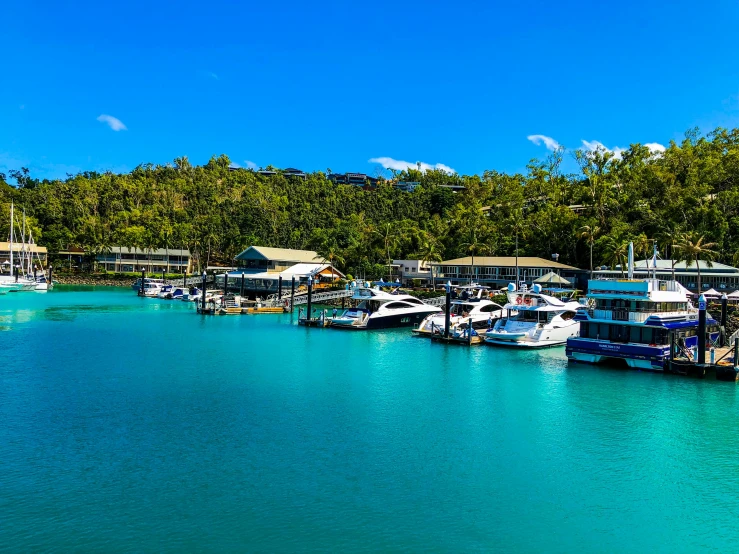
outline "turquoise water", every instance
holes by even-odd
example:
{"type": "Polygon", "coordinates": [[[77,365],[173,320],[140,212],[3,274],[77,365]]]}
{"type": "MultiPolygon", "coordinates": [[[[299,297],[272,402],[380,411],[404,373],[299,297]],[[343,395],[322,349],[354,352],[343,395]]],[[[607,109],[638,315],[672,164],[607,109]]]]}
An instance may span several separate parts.
{"type": "Polygon", "coordinates": [[[130,289],[61,289],[49,293],[0,296],[0,550],[125,552],[240,551],[260,552],[397,551],[615,552],[737,550],[739,531],[733,526],[739,510],[739,437],[736,430],[737,390],[734,384],[565,364],[563,349],[525,352],[485,347],[468,348],[431,344],[402,330],[361,333],[297,327],[290,315],[202,318],[185,303],[137,298],[130,289]]]}

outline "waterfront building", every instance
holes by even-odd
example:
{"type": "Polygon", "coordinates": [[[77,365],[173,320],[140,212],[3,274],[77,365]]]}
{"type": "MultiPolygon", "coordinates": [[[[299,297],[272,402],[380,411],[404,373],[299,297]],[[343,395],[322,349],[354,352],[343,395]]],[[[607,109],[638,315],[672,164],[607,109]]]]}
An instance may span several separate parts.
{"type": "MultiPolygon", "coordinates": [[[[48,254],[46,247],[35,244],[24,244],[21,242],[13,242],[13,250],[14,260],[16,265],[20,259],[20,254],[23,252],[30,253],[34,263],[40,262],[42,266],[46,267],[48,254]]],[[[0,264],[9,265],[10,261],[10,242],[0,242],[0,264]]]]}
{"type": "Polygon", "coordinates": [[[344,274],[335,267],[331,268],[330,263],[313,251],[257,246],[251,246],[236,256],[237,268],[229,273],[229,288],[240,288],[241,275],[244,274],[245,282],[245,290],[249,296],[272,294],[277,292],[280,278],[283,282],[283,292],[287,291],[294,276],[297,286],[306,285],[309,277],[313,279],[314,284],[318,287],[327,286],[333,282],[344,278],[344,274]]]}
{"type": "Polygon", "coordinates": [[[469,256],[430,264],[432,271],[432,279],[437,283],[450,281],[454,285],[466,284],[471,281],[494,288],[504,288],[510,283],[516,281],[518,263],[518,274],[519,284],[532,285],[535,280],[553,272],[571,282],[575,288],[584,289],[587,285],[587,271],[561,263],[537,257],[521,256],[494,257],[474,256],[474,266],[472,257],[469,256]]]}
{"type": "Polygon", "coordinates": [[[399,279],[403,285],[412,285],[414,280],[419,280],[421,285],[426,285],[430,284],[431,278],[431,267],[429,262],[420,260],[393,260],[393,264],[391,264],[391,270],[392,280],[399,279]]]}
{"type": "MultiPolygon", "coordinates": [[[[714,262],[709,266],[707,262],[700,260],[701,288],[704,293],[712,288],[721,293],[729,293],[739,289],[739,269],[722,263],[714,262]]],[[[698,271],[695,262],[688,266],[685,262],[676,262],[674,270],[675,280],[690,291],[694,293],[698,292],[697,285],[698,271]]],[[[637,260],[634,264],[634,278],[648,278],[652,276],[654,270],[653,265],[653,260],[637,260]]],[[[673,271],[672,266],[672,260],[660,260],[656,260],[656,278],[663,280],[672,280],[673,271]]],[[[623,278],[627,268],[622,269],[617,266],[613,270],[604,266],[594,271],[594,278],[623,278]]]]}
{"type": "Polygon", "coordinates": [[[65,249],[53,252],[49,255],[50,259],[55,263],[63,262],[64,267],[69,270],[82,268],[85,256],[85,250],[81,247],[70,246],[65,249]]]}
{"type": "Polygon", "coordinates": [[[131,248],[124,246],[112,246],[109,251],[96,254],[95,260],[99,268],[111,272],[139,272],[143,270],[150,273],[159,273],[164,271],[172,273],[182,273],[186,271],[190,273],[192,269],[190,251],[187,249],[165,248],[149,249],[131,248]]]}
{"type": "Polygon", "coordinates": [[[326,261],[314,251],[279,248],[260,246],[251,246],[236,256],[236,260],[239,272],[243,271],[247,273],[268,272],[279,273],[299,263],[323,264],[326,261]]]}

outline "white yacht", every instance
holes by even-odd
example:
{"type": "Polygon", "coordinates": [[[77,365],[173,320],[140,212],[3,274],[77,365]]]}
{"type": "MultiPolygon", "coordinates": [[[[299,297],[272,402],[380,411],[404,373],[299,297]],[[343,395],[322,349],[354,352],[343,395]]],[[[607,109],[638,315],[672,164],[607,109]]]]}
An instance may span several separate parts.
{"type": "MultiPolygon", "coordinates": [[[[489,293],[489,288],[478,285],[468,285],[455,288],[456,296],[451,302],[450,313],[450,334],[456,335],[468,328],[471,319],[472,328],[479,331],[487,329],[506,314],[504,308],[487,297],[489,293]]],[[[445,325],[445,312],[430,314],[412,331],[416,336],[431,336],[435,334],[443,334],[445,325]]]]}
{"type": "Polygon", "coordinates": [[[156,298],[164,285],[159,283],[153,282],[148,282],[144,281],[143,290],[140,286],[138,290],[138,295],[140,296],[156,298]]]}
{"type": "Polygon", "coordinates": [[[23,235],[22,248],[19,263],[16,265],[14,257],[15,251],[14,246],[15,242],[14,208],[14,204],[11,202],[10,215],[9,252],[9,261],[7,265],[10,273],[0,273],[0,283],[6,291],[13,292],[27,292],[36,290],[36,282],[22,276],[27,264],[25,258],[25,232],[23,235]]]}
{"type": "Polygon", "coordinates": [[[19,292],[23,285],[18,283],[10,282],[0,281],[0,294],[5,294],[9,292],[19,292]]]}
{"type": "Polygon", "coordinates": [[[187,290],[183,294],[179,299],[183,301],[190,302],[195,302],[200,300],[202,292],[200,288],[192,286],[187,290]]]}
{"type": "Polygon", "coordinates": [[[526,290],[517,291],[515,286],[512,282],[508,287],[508,303],[505,307],[510,315],[497,321],[493,328],[487,331],[484,338],[485,342],[490,344],[526,348],[532,348],[564,345],[569,338],[578,336],[579,322],[574,319],[580,304],[575,301],[565,302],[552,296],[542,294],[540,285],[535,284],[530,291],[526,290]]]}
{"type": "Polygon", "coordinates": [[[429,305],[410,295],[402,293],[396,288],[391,292],[387,292],[376,286],[372,288],[366,287],[356,287],[352,299],[361,301],[357,307],[345,310],[341,315],[330,319],[332,327],[362,330],[409,326],[417,324],[430,314],[440,312],[441,308],[429,305]]]}
{"type": "Polygon", "coordinates": [[[47,291],[52,289],[54,285],[52,281],[48,280],[45,274],[36,276],[36,284],[35,291],[47,291]]]}
{"type": "Polygon", "coordinates": [[[164,299],[170,298],[174,290],[174,285],[170,284],[161,285],[157,294],[157,298],[164,299]]]}
{"type": "MultiPolygon", "coordinates": [[[[165,283],[163,279],[159,279],[146,277],[145,276],[144,281],[145,286],[148,283],[155,284],[160,287],[164,285],[165,283]]],[[[138,278],[131,286],[132,290],[136,292],[140,292],[141,286],[141,278],[138,278]]]]}

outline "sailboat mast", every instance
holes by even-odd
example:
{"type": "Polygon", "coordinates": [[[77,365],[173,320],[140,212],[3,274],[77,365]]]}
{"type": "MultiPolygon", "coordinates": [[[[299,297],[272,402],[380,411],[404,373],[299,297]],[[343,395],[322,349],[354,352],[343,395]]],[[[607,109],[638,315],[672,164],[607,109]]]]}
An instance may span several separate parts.
{"type": "Polygon", "coordinates": [[[14,269],[14,251],[13,253],[14,246],[14,242],[13,238],[14,232],[14,226],[13,222],[14,218],[14,205],[11,201],[10,220],[10,235],[9,239],[10,251],[10,258],[9,256],[11,276],[13,275],[14,269]]]}
{"type": "Polygon", "coordinates": [[[22,237],[22,252],[21,267],[27,276],[28,273],[28,252],[26,242],[26,223],[25,208],[23,208],[23,214],[22,237]]]}

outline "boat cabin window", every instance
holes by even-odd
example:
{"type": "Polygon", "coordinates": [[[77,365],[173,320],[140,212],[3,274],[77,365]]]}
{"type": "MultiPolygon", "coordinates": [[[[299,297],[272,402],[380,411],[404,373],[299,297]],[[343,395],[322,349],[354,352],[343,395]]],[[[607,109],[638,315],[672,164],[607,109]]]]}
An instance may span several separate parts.
{"type": "Polygon", "coordinates": [[[615,325],[596,323],[582,322],[579,335],[583,338],[606,340],[613,342],[628,342],[638,344],[668,344],[669,340],[669,333],[666,329],[647,327],[624,325],[615,325]]]}
{"type": "Polygon", "coordinates": [[[563,313],[562,313],[560,317],[564,320],[567,321],[572,319],[577,314],[573,311],[567,311],[563,313]]]}
{"type": "Polygon", "coordinates": [[[496,311],[500,309],[499,305],[493,304],[489,304],[480,308],[480,311],[484,313],[488,313],[496,311]]]}
{"type": "Polygon", "coordinates": [[[612,310],[622,310],[634,312],[659,313],[681,311],[687,310],[687,302],[652,302],[621,299],[596,299],[595,309],[612,310]]]}
{"type": "Polygon", "coordinates": [[[373,312],[377,311],[381,305],[380,301],[372,300],[363,300],[358,304],[357,309],[373,312]]]}
{"type": "Polygon", "coordinates": [[[424,303],[420,300],[415,298],[408,298],[403,301],[416,305],[421,305],[424,303]]]}
{"type": "Polygon", "coordinates": [[[409,308],[408,304],[407,304],[403,302],[390,302],[385,304],[385,308],[390,310],[397,309],[404,309],[409,308]]]}
{"type": "Polygon", "coordinates": [[[549,320],[549,312],[533,310],[522,310],[518,312],[517,320],[527,322],[547,323],[549,320]]]}

